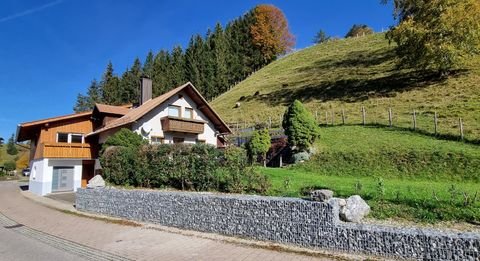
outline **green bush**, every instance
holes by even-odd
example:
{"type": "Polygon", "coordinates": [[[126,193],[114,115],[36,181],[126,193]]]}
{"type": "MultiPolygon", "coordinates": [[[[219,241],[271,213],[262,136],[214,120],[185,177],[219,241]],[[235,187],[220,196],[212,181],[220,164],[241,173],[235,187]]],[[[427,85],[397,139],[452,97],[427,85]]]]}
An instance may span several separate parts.
{"type": "Polygon", "coordinates": [[[14,161],[8,161],[4,163],[4,167],[5,171],[9,172],[10,171],[14,171],[16,168],[16,162],[14,161]]]}
{"type": "Polygon", "coordinates": [[[261,193],[266,193],[270,185],[265,175],[259,173],[249,166],[245,150],[238,148],[227,148],[224,153],[211,145],[201,144],[189,145],[183,144],[146,145],[135,148],[122,147],[118,146],[106,149],[101,158],[105,178],[107,182],[117,185],[130,185],[138,187],[156,188],[169,187],[183,190],[231,192],[240,193],[246,192],[261,193]]]}
{"type": "Polygon", "coordinates": [[[128,129],[124,128],[123,128],[117,132],[113,135],[107,138],[102,148],[104,150],[109,147],[112,146],[118,146],[134,148],[135,149],[143,145],[147,145],[147,142],[143,137],[132,131],[128,129]]]}

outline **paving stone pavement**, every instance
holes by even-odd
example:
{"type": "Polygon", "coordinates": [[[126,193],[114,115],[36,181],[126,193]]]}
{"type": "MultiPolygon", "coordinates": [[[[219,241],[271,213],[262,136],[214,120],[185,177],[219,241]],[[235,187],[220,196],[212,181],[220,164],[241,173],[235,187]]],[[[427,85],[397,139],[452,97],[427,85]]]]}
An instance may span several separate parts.
{"type": "Polygon", "coordinates": [[[283,252],[262,248],[258,248],[194,236],[185,235],[141,227],[126,226],[60,212],[29,200],[19,193],[19,182],[0,182],[0,222],[1,226],[20,224],[24,225],[16,228],[27,235],[36,234],[38,239],[47,244],[55,244],[59,247],[64,247],[70,251],[89,252],[88,256],[97,255],[103,257],[107,257],[106,260],[122,260],[118,258],[137,260],[260,260],[264,261],[271,260],[334,260],[329,257],[308,256],[289,252],[283,252]]]}

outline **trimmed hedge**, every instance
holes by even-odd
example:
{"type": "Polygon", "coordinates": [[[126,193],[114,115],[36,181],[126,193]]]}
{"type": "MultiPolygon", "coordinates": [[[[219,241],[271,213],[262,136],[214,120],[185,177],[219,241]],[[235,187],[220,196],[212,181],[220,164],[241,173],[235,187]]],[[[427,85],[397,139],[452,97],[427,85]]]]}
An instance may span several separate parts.
{"type": "Polygon", "coordinates": [[[117,185],[128,185],[137,187],[156,188],[171,187],[184,190],[230,192],[239,193],[254,193],[265,194],[271,185],[266,176],[257,172],[249,165],[245,149],[230,147],[223,151],[217,149],[211,145],[203,144],[188,145],[184,144],[162,144],[160,145],[146,145],[134,147],[117,146],[106,148],[100,159],[103,169],[104,177],[107,182],[117,185]]]}

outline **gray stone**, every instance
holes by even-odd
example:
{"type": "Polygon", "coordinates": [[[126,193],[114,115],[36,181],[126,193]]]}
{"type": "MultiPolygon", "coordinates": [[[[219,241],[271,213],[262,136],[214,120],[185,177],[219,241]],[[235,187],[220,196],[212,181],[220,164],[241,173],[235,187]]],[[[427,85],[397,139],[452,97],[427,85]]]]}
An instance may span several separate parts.
{"type": "Polygon", "coordinates": [[[354,195],[346,199],[346,203],[344,206],[340,206],[340,214],[339,212],[340,218],[344,221],[350,222],[354,222],[358,223],[359,222],[370,212],[370,208],[368,204],[358,195],[354,195]]]}
{"type": "Polygon", "coordinates": [[[95,175],[93,178],[88,181],[87,188],[104,188],[105,186],[105,182],[101,175],[95,175]]]}
{"type": "Polygon", "coordinates": [[[322,190],[315,190],[311,192],[311,200],[316,201],[322,202],[326,202],[333,197],[334,192],[330,190],[324,189],[320,189],[322,190]]]}

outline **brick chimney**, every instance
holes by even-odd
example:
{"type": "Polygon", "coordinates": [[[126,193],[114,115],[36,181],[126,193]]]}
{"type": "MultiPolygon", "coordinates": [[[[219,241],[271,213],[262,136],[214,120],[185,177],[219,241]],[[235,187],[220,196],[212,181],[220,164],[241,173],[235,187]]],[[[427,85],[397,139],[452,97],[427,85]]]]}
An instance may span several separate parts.
{"type": "Polygon", "coordinates": [[[141,79],[140,94],[139,101],[139,105],[141,105],[148,101],[152,99],[152,80],[148,78],[143,78],[141,79]]]}

